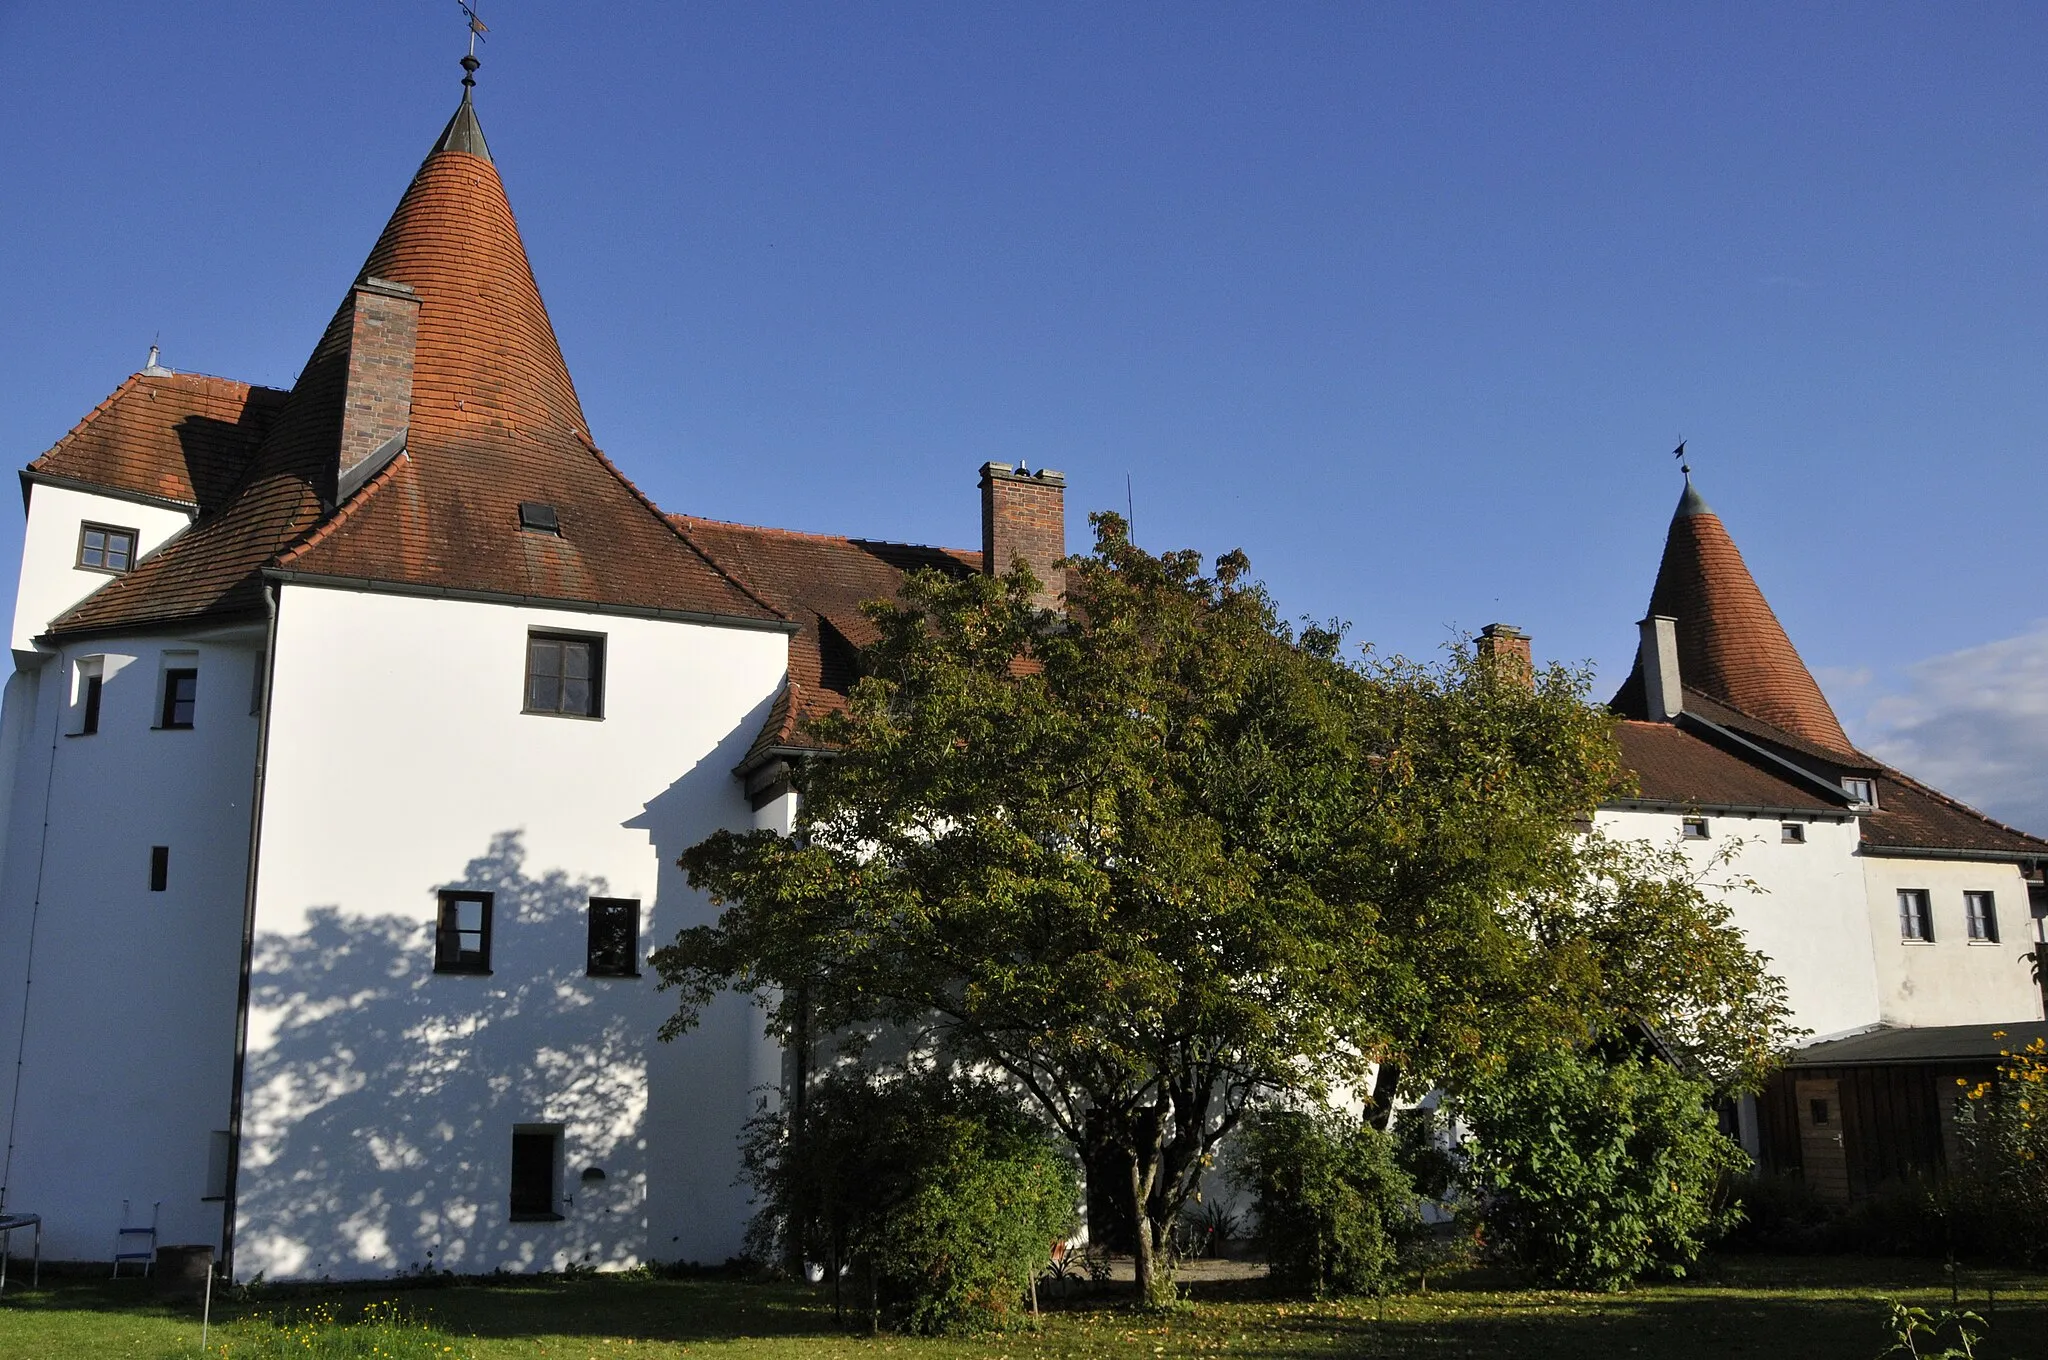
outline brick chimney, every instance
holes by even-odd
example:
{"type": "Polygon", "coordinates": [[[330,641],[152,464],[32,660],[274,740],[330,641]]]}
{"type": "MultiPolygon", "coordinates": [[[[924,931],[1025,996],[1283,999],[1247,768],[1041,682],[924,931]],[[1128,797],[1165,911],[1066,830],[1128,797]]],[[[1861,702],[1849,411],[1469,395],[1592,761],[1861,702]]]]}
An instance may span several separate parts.
{"type": "Polygon", "coordinates": [[[1532,645],[1529,636],[1510,624],[1494,623],[1483,627],[1477,642],[1477,652],[1480,659],[1496,669],[1503,679],[1512,678],[1525,687],[1533,688],[1534,680],[1532,645]]]}
{"type": "Polygon", "coordinates": [[[991,461],[981,467],[984,570],[992,575],[1006,575],[1016,560],[1022,558],[1042,586],[1035,600],[1044,608],[1058,608],[1064,591],[1064,571],[1057,565],[1065,556],[1064,475],[1044,468],[1034,473],[991,461]]]}
{"type": "Polygon", "coordinates": [[[413,370],[420,299],[410,286],[372,277],[355,286],[351,294],[352,319],[337,481],[342,497],[363,479],[350,476],[407,429],[412,396],[413,370]]]}
{"type": "Polygon", "coordinates": [[[1642,677],[1648,719],[1660,722],[1674,722],[1683,706],[1683,697],[1674,617],[1653,615],[1640,621],[1639,661],[1642,677]]]}

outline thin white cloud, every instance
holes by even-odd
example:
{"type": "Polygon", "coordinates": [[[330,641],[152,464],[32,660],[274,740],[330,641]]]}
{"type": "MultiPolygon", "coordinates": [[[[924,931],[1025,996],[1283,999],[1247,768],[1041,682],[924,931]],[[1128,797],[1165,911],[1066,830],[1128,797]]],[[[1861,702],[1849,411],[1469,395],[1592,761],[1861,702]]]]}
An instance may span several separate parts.
{"type": "Polygon", "coordinates": [[[2048,621],[2023,634],[1923,660],[1907,668],[1905,689],[1873,697],[1857,725],[1857,744],[1909,774],[2007,823],[2038,832],[2048,828],[2048,621]]]}

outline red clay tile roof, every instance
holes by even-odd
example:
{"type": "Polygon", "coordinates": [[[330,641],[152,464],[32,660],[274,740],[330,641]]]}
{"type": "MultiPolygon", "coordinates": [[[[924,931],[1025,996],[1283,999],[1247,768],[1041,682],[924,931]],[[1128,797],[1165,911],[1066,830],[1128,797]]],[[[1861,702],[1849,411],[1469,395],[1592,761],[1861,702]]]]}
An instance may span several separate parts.
{"type": "Polygon", "coordinates": [[[877,633],[859,607],[868,600],[896,598],[906,572],[923,566],[961,575],[980,571],[980,552],[890,543],[756,527],[675,514],[670,521],[714,563],[793,621],[798,630],[791,640],[789,670],[796,697],[769,718],[777,733],[771,741],[766,729],[749,758],[770,746],[816,748],[801,730],[805,721],[841,707],[854,675],[854,652],[875,640],[877,633]]]}
{"type": "Polygon", "coordinates": [[[1672,806],[1845,815],[1844,803],[1832,800],[1792,776],[1776,773],[1752,759],[1723,749],[1704,737],[1671,723],[1628,720],[1616,724],[1615,735],[1626,767],[1635,773],[1639,787],[1634,800],[1672,806]]]}
{"type": "Polygon", "coordinates": [[[2048,842],[1999,822],[1889,767],[1882,767],[1877,777],[1877,810],[1864,816],[1862,841],[1866,854],[1882,855],[1888,851],[1983,852],[2048,859],[2048,842]]]}
{"type": "Polygon", "coordinates": [[[332,509],[351,310],[345,302],[313,353],[232,501],[130,574],[108,584],[59,621],[52,631],[73,632],[237,614],[258,609],[264,568],[330,577],[777,623],[780,617],[698,553],[593,445],[497,172],[483,155],[437,147],[424,162],[359,274],[410,285],[421,297],[411,413],[404,454],[372,478],[337,514],[332,509]],[[521,501],[552,503],[560,514],[560,536],[520,530],[521,501]]]}
{"type": "Polygon", "coordinates": [[[27,465],[28,476],[48,478],[209,509],[216,508],[235,487],[285,399],[281,391],[201,374],[144,373],[133,374],[49,450],[27,465]]]}
{"type": "MultiPolygon", "coordinates": [[[[1670,527],[1648,613],[1675,617],[1682,682],[1810,744],[1848,756],[1854,751],[1838,720],[1762,594],[1723,524],[1688,482],[1670,527]]],[[[1631,718],[1648,718],[1639,655],[1634,669],[1609,706],[1631,718]]]]}

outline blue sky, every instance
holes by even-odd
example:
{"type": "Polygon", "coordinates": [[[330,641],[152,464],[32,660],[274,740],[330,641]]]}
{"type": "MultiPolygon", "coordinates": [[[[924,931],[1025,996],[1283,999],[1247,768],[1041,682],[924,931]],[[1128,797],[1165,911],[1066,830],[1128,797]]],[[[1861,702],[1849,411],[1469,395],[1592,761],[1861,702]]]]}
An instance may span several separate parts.
{"type": "MultiPolygon", "coordinates": [[[[1244,4],[486,4],[479,107],[597,439],[665,507],[724,518],[917,541],[976,541],[975,468],[987,458],[1066,470],[1078,544],[1087,508],[1122,506],[1129,475],[1141,542],[1247,552],[1290,614],[1344,617],[1381,649],[1421,654],[1495,619],[1532,631],[1540,655],[1594,663],[1602,697],[1625,670],[1679,482],[1668,450],[1687,437],[1700,482],[1857,739],[2006,816],[2048,830],[2048,605],[2040,599],[2048,187],[2048,12],[2035,7],[1244,4]]],[[[154,337],[170,366],[288,386],[457,95],[463,26],[453,1],[43,5],[0,2],[0,453],[26,463],[140,364],[154,337]]],[[[0,555],[18,553],[19,516],[0,516],[0,555]]]]}

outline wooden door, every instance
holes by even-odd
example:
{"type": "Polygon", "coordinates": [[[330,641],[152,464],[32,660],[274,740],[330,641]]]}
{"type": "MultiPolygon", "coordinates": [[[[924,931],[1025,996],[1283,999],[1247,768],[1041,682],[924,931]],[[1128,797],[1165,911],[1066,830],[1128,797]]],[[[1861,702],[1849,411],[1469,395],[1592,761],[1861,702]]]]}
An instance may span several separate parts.
{"type": "Polygon", "coordinates": [[[1804,1178],[1822,1198],[1844,1203],[1850,1198],[1843,1124],[1844,1116],[1837,1079],[1799,1079],[1794,1084],[1804,1178]]]}

